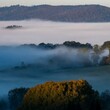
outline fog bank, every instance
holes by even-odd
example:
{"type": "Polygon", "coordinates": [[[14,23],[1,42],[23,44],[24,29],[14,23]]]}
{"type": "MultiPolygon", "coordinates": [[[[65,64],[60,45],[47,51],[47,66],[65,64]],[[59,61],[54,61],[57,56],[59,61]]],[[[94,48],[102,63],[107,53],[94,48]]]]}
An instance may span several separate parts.
{"type": "MultiPolygon", "coordinates": [[[[0,95],[7,94],[10,89],[13,89],[17,87],[31,87],[36,85],[37,84],[52,80],[55,81],[73,80],[80,79],[84,79],[88,81],[93,87],[94,88],[100,91],[104,91],[106,89],[110,89],[109,85],[110,83],[110,66],[99,66],[101,60],[104,56],[108,56],[109,52],[106,50],[102,51],[98,56],[94,54],[94,50],[90,50],[86,51],[82,49],[75,49],[64,47],[57,48],[50,50],[37,49],[28,47],[18,47],[14,46],[4,47],[0,46],[0,87],[2,88],[0,91],[0,95]]],[[[38,44],[42,42],[49,43],[62,43],[65,41],[78,41],[82,43],[86,43],[97,44],[102,45],[104,41],[109,41],[110,39],[110,23],[65,23],[45,21],[40,21],[30,20],[28,21],[0,21],[0,45],[11,45],[28,44],[33,43],[38,44]],[[18,25],[23,26],[23,28],[13,29],[5,29],[6,26],[10,26],[11,25],[18,25]]]]}
{"type": "Polygon", "coordinates": [[[54,49],[48,49],[34,48],[27,46],[10,46],[2,47],[1,45],[0,50],[0,70],[6,69],[9,68],[13,68],[17,66],[20,67],[37,66],[42,68],[45,67],[48,69],[51,68],[67,68],[84,67],[100,65],[101,60],[102,62],[103,57],[105,57],[109,55],[109,50],[106,49],[104,50],[99,54],[95,54],[95,52],[91,49],[86,50],[82,48],[79,49],[71,48],[63,46],[58,47],[54,49]]]}
{"type": "Polygon", "coordinates": [[[0,45],[10,45],[14,44],[33,43],[38,44],[42,42],[49,43],[47,42],[56,43],[61,43],[65,41],[78,41],[82,43],[86,43],[87,42],[93,44],[97,44],[102,45],[103,42],[106,41],[110,40],[110,36],[109,38],[110,32],[110,23],[70,23],[52,22],[48,21],[32,20],[28,20],[26,21],[0,21],[0,45]],[[5,29],[3,28],[11,25],[19,25],[24,27],[20,29],[5,29]]]}

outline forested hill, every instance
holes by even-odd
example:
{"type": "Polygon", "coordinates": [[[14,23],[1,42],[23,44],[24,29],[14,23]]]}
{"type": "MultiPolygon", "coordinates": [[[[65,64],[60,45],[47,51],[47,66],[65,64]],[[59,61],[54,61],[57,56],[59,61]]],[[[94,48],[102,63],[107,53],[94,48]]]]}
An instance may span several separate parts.
{"type": "Polygon", "coordinates": [[[15,6],[5,7],[1,7],[0,10],[0,20],[19,20],[32,19],[36,19],[49,20],[54,21],[71,22],[110,22],[110,8],[108,7],[103,6],[99,5],[86,5],[70,6],[54,6],[46,5],[30,6],[32,7],[26,6],[21,6],[17,5],[15,6]]]}

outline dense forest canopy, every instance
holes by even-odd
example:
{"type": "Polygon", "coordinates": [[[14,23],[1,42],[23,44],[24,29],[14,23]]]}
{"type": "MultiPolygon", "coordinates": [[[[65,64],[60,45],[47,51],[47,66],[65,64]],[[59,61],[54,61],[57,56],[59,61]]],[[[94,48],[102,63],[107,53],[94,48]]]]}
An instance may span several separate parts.
{"type": "Polygon", "coordinates": [[[15,6],[5,7],[1,7],[0,10],[0,20],[17,20],[34,19],[49,20],[53,21],[70,22],[110,22],[110,8],[108,7],[103,6],[99,5],[86,5],[70,6],[53,6],[47,5],[31,6],[32,7],[25,6],[21,6],[17,5],[15,6]]]}

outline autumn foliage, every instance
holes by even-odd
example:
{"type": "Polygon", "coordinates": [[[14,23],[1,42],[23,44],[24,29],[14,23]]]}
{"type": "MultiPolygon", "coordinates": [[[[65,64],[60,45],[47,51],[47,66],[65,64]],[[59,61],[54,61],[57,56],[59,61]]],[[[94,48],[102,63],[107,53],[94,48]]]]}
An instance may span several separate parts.
{"type": "Polygon", "coordinates": [[[58,82],[47,82],[43,84],[37,85],[37,86],[30,89],[28,91],[25,95],[23,100],[23,104],[22,105],[18,110],[100,110],[100,108],[98,92],[94,91],[90,85],[89,85],[87,81],[83,80],[78,80],[76,81],[58,82]]]}

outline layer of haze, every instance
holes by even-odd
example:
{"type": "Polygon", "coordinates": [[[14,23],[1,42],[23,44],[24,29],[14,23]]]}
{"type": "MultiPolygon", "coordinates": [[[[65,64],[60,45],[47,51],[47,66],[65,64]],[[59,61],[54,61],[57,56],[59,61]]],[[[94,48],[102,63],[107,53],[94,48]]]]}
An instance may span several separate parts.
{"type": "MultiPolygon", "coordinates": [[[[31,87],[36,85],[37,84],[52,80],[55,81],[69,80],[78,79],[85,79],[96,89],[100,91],[104,91],[106,89],[110,89],[110,85],[109,87],[110,81],[110,66],[105,66],[83,67],[82,65],[89,59],[91,64],[92,62],[90,58],[90,50],[86,53],[78,52],[78,50],[74,50],[63,48],[61,48],[49,51],[32,49],[33,48],[28,48],[24,50],[24,48],[12,47],[0,47],[0,68],[5,68],[5,70],[0,70],[0,95],[5,94],[11,89],[13,89],[17,87],[31,87]],[[26,64],[27,68],[12,68],[14,67],[23,65],[26,64]],[[69,64],[69,67],[82,66],[79,68],[66,68],[64,67],[68,67],[69,64]],[[33,63],[37,65],[34,66],[29,64],[34,64],[33,63]],[[63,68],[58,68],[60,66],[63,68]],[[50,65],[47,63],[50,62],[50,65]],[[40,66],[38,65],[37,64],[40,64],[40,66]]],[[[102,45],[104,41],[109,41],[110,39],[110,23],[70,23],[52,22],[48,21],[29,20],[25,21],[1,21],[0,24],[0,45],[14,45],[28,43],[33,43],[38,44],[42,42],[49,43],[62,43],[65,41],[78,41],[82,43],[86,43],[97,44],[102,45]],[[9,26],[11,25],[19,25],[23,26],[23,28],[15,29],[6,29],[5,27],[9,26]]],[[[101,54],[100,58],[103,55],[101,54]]]]}
{"type": "Polygon", "coordinates": [[[101,45],[104,43],[102,42],[109,41],[110,39],[110,23],[70,23],[52,22],[48,21],[32,20],[26,21],[0,21],[0,45],[11,45],[29,43],[33,43],[38,44],[42,42],[49,43],[62,43],[65,41],[77,41],[83,43],[91,43],[92,45],[97,44],[101,45]],[[5,29],[6,26],[10,26],[11,25],[19,25],[24,27],[20,29],[5,29]]]}
{"type": "MultiPolygon", "coordinates": [[[[21,47],[0,47],[0,95],[7,94],[9,90],[16,88],[23,87],[31,87],[41,83],[43,83],[47,81],[58,81],[71,80],[84,79],[88,81],[93,87],[99,91],[103,91],[106,89],[110,89],[110,85],[109,87],[110,81],[110,66],[100,66],[96,65],[93,59],[92,54],[92,50],[84,51],[81,49],[75,49],[64,47],[57,48],[52,50],[48,50],[36,49],[28,47],[23,47],[19,46],[21,47]]],[[[108,56],[109,52],[106,50],[99,55],[99,60],[104,56],[108,56]]]]}

